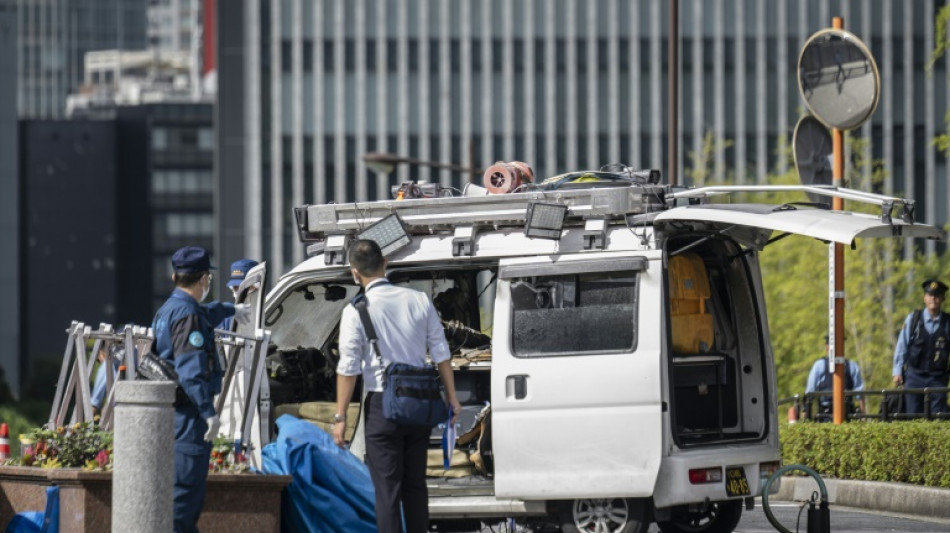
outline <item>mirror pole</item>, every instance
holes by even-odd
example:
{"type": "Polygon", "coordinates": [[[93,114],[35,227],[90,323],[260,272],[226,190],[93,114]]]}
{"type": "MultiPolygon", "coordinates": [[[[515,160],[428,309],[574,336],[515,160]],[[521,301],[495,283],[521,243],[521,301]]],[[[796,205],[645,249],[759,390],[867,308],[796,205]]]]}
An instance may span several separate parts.
{"type": "MultiPolygon", "coordinates": [[[[844,388],[845,381],[844,334],[844,263],[843,244],[834,242],[833,293],[833,342],[831,348],[834,359],[833,396],[833,418],[834,424],[841,424],[844,420],[844,388]]],[[[833,158],[833,185],[838,188],[844,187],[844,132],[838,128],[832,128],[833,158]]],[[[844,206],[843,198],[835,197],[833,201],[833,210],[838,211],[843,210],[844,206]]],[[[835,29],[843,29],[843,17],[833,17],[831,26],[835,29]]]]}

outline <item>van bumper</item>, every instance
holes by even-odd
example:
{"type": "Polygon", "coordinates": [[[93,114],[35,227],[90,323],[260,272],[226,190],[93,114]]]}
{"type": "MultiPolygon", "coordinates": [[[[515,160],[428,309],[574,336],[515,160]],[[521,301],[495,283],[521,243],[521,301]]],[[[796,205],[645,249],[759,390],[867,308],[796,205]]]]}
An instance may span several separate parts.
{"type": "MultiPolygon", "coordinates": [[[[666,457],[662,461],[654,493],[654,505],[658,508],[662,508],[707,501],[722,501],[760,495],[765,479],[760,477],[760,463],[780,461],[780,453],[772,447],[766,445],[715,451],[697,449],[666,457]],[[751,492],[751,494],[743,496],[731,496],[726,492],[725,473],[726,467],[742,467],[751,492]],[[689,478],[689,470],[697,468],[713,468],[718,466],[722,468],[722,481],[698,484],[691,484],[689,478]]],[[[772,492],[777,492],[781,483],[777,479],[770,488],[772,492]]]]}

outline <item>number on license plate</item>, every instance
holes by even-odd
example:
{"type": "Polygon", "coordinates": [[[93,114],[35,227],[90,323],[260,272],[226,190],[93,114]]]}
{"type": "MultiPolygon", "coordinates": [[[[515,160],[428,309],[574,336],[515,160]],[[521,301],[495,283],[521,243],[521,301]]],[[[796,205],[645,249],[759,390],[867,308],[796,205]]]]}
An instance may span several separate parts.
{"type": "Polygon", "coordinates": [[[728,467],[726,470],[726,490],[727,496],[741,496],[750,495],[751,491],[743,467],[728,467]]]}

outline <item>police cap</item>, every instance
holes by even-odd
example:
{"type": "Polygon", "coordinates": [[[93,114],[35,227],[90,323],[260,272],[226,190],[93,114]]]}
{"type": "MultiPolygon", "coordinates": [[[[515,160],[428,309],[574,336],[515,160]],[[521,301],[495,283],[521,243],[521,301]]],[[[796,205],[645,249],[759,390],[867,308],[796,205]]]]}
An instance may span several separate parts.
{"type": "Polygon", "coordinates": [[[216,269],[211,265],[208,253],[204,248],[195,246],[186,246],[176,251],[173,255],[171,260],[173,268],[176,273],[187,274],[204,272],[216,269]]]}
{"type": "Polygon", "coordinates": [[[925,293],[933,295],[942,296],[946,293],[948,289],[947,285],[940,281],[935,279],[931,279],[922,283],[922,287],[925,293]]]}
{"type": "Polygon", "coordinates": [[[250,259],[241,259],[232,263],[230,268],[231,270],[231,277],[227,284],[228,287],[238,287],[246,277],[249,270],[258,264],[258,262],[250,259]]]}

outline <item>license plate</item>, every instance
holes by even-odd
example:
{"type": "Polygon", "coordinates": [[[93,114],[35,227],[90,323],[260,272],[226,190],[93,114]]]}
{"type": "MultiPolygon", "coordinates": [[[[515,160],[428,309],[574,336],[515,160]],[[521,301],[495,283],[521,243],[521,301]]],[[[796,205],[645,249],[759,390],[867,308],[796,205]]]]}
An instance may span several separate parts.
{"type": "Polygon", "coordinates": [[[752,495],[743,467],[728,467],[726,470],[726,491],[728,497],[752,495]]]}

